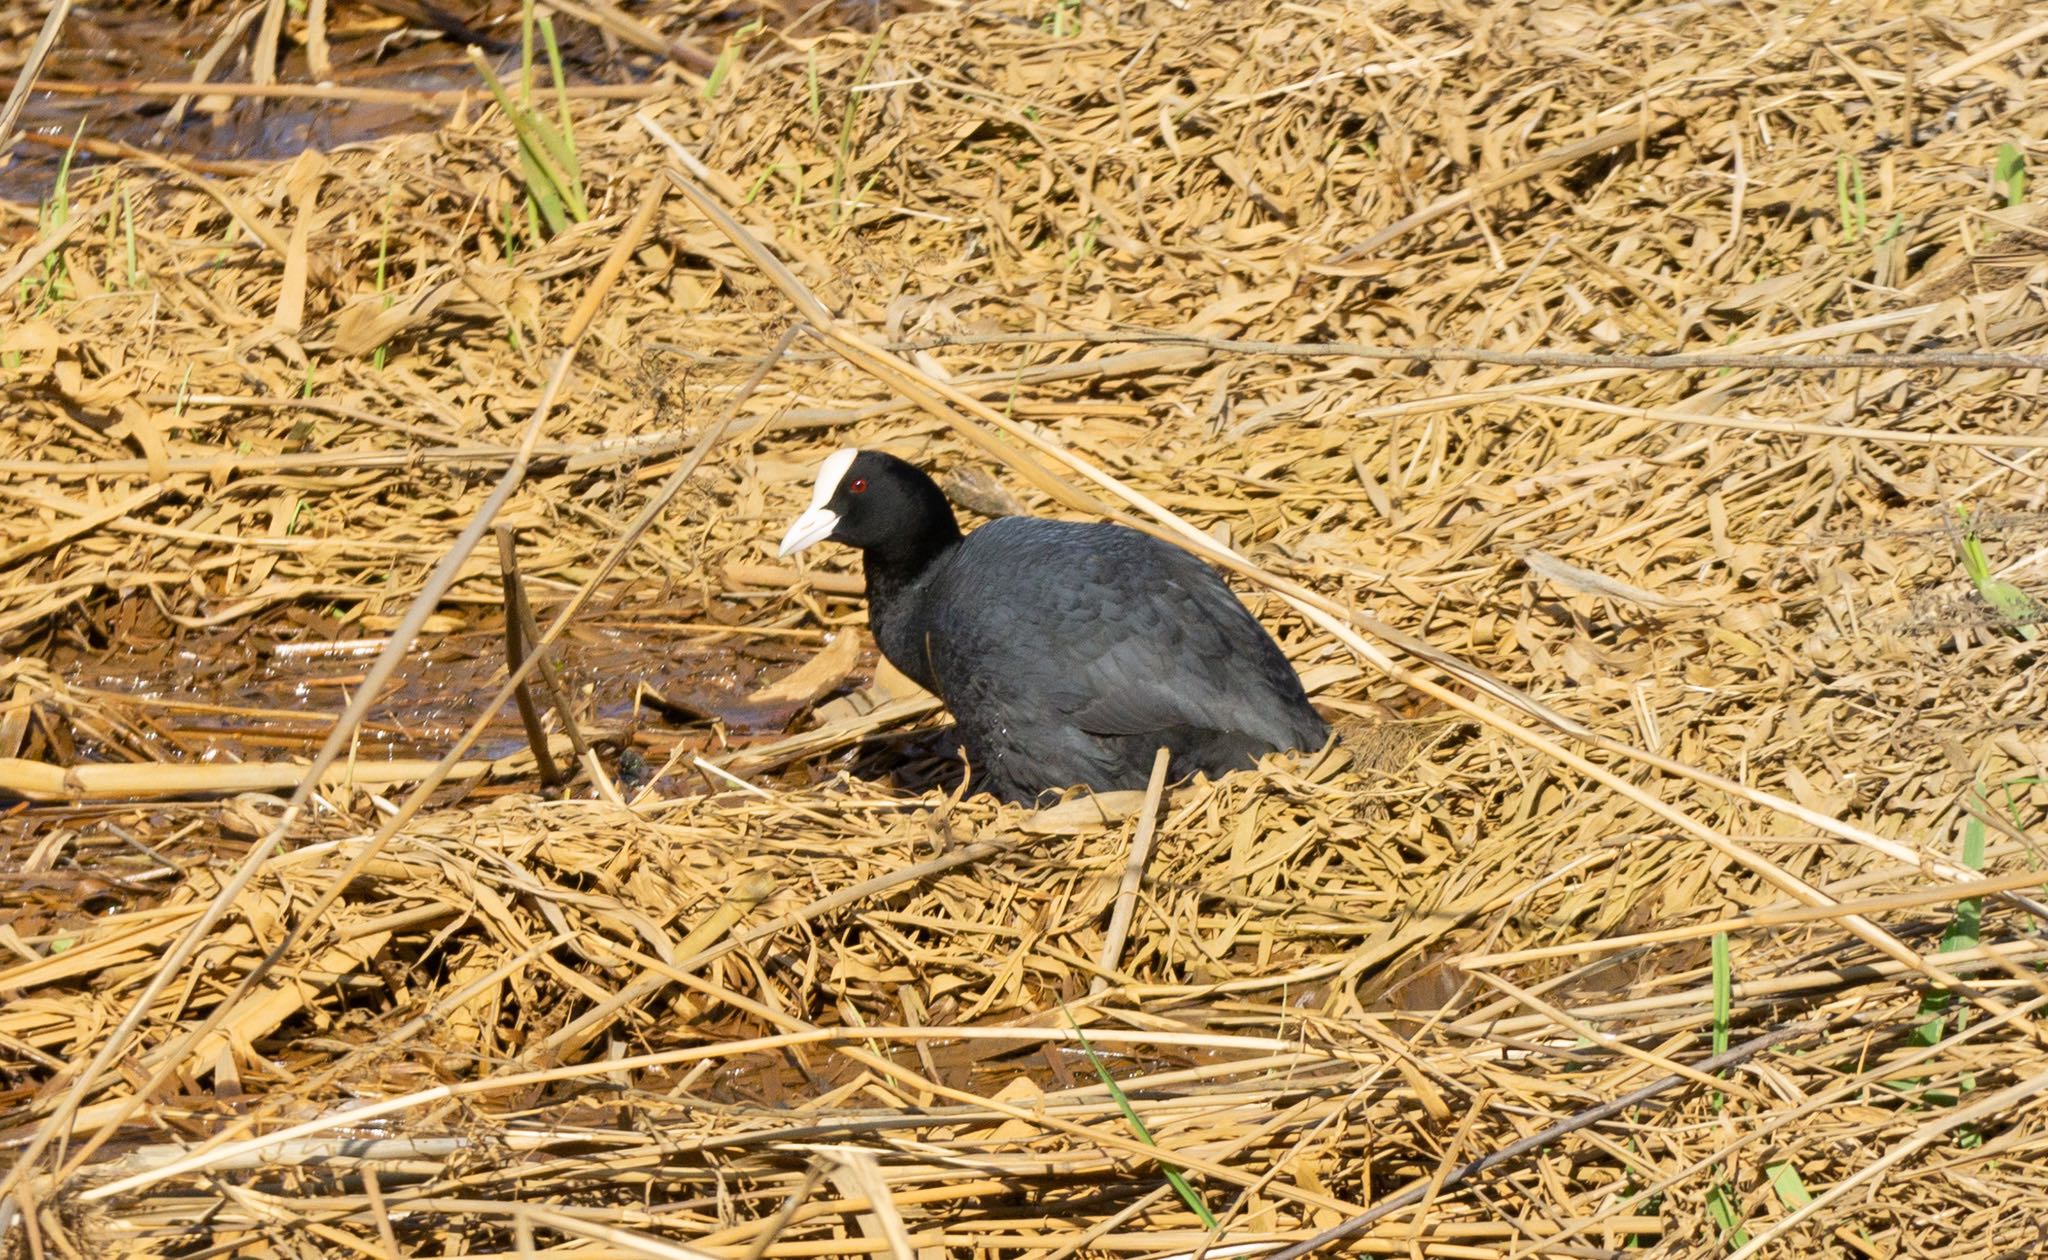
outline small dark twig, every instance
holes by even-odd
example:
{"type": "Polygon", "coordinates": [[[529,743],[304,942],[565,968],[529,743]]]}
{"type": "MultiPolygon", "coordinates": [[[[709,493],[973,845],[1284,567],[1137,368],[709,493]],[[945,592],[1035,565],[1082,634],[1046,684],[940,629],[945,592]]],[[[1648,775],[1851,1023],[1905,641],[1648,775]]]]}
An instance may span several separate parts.
{"type": "Polygon", "coordinates": [[[760,1232],[741,1260],[760,1260],[786,1229],[798,1211],[825,1176],[825,1168],[820,1157],[814,1156],[807,1164],[802,1182],[787,1195],[774,1216],[760,1232]]]}
{"type": "MultiPolygon", "coordinates": [[[[564,689],[559,660],[542,660],[537,672],[576,755],[580,759],[589,757],[592,746],[575,718],[564,689]]],[[[511,611],[516,613],[524,640],[535,644],[541,641],[542,632],[526,594],[522,580],[516,588],[517,605],[511,611]]]]}
{"type": "MultiPolygon", "coordinates": [[[[538,643],[540,636],[528,628],[518,613],[525,605],[524,591],[517,564],[515,537],[510,525],[498,524],[496,530],[501,567],[501,581],[505,611],[504,638],[508,670],[516,675],[526,660],[526,643],[538,643]]],[[[514,697],[544,787],[556,788],[564,777],[553,759],[541,715],[533,697],[530,674],[515,686],[514,697]]],[[[550,678],[549,662],[541,661],[534,670],[544,678],[550,678]]],[[[557,699],[557,711],[568,717],[557,699]]]]}
{"type": "MultiPolygon", "coordinates": [[[[591,752],[591,746],[575,717],[564,689],[559,660],[543,659],[536,671],[578,759],[587,759],[591,752]]],[[[524,643],[543,643],[543,633],[534,614],[518,569],[515,553],[508,570],[512,579],[510,590],[511,601],[507,607],[508,617],[515,618],[524,643]]]]}

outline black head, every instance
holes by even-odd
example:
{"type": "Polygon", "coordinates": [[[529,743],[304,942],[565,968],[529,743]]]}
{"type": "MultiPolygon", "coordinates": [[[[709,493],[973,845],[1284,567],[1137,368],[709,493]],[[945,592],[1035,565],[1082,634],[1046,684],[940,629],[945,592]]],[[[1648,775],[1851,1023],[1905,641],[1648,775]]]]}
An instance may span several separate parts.
{"type": "Polygon", "coordinates": [[[855,547],[891,567],[918,568],[961,538],[955,518],[942,492],[924,472],[897,457],[881,452],[846,449],[834,453],[823,462],[809,508],[793,523],[781,541],[778,553],[786,557],[827,538],[855,547]]]}

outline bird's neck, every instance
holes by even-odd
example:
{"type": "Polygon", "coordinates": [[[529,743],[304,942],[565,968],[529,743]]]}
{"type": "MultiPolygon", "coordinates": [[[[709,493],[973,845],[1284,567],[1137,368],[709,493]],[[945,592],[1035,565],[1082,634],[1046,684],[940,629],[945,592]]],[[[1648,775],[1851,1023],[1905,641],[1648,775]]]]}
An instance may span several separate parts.
{"type": "Polygon", "coordinates": [[[911,588],[961,540],[962,536],[949,515],[944,521],[913,536],[894,538],[864,550],[864,566],[868,601],[872,612],[895,603],[898,597],[911,588]]]}

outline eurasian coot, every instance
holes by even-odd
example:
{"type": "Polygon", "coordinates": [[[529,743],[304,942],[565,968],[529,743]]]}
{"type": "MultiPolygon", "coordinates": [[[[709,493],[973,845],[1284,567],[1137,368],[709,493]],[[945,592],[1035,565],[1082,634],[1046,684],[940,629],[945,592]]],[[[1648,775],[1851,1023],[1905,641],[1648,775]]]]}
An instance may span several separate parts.
{"type": "Polygon", "coordinates": [[[1280,648],[1209,566],[1181,549],[1115,523],[1086,524],[1018,516],[997,518],[964,537],[942,492],[924,472],[890,454],[847,449],[824,460],[809,508],[790,526],[779,547],[785,557],[828,538],[863,550],[870,624],[883,652],[896,667],[941,698],[953,715],[972,772],[983,786],[1005,800],[1031,800],[1048,790],[1081,784],[1097,790],[1142,788],[1160,745],[1171,748],[1170,773],[1175,779],[1248,767],[1263,752],[1320,747],[1328,733],[1280,648]]]}

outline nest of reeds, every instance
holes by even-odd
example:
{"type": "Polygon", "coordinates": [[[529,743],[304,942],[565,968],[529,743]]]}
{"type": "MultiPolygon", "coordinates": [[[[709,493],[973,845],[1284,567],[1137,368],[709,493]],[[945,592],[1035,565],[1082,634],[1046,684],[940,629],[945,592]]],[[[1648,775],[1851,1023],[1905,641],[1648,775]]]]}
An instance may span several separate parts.
{"type": "MultiPolygon", "coordinates": [[[[1451,1257],[2031,1255],[2044,1244],[2040,828],[2048,805],[2037,605],[2048,584],[2042,380],[2047,31],[2012,6],[1473,6],[981,5],[896,16],[873,31],[774,16],[628,90],[437,95],[433,129],[231,169],[131,153],[67,175],[63,211],[4,205],[6,425],[0,427],[0,791],[12,793],[0,925],[8,1248],[16,1255],[1282,1255],[1312,1248],[1451,1257]],[[1226,778],[1025,810],[973,794],[934,704],[876,668],[851,554],[780,563],[772,547],[826,450],[880,445],[938,469],[969,511],[1116,515],[1205,550],[1282,642],[1341,734],[1333,748],[1226,778]],[[502,646],[510,589],[532,605],[542,743],[566,782],[546,789],[513,707],[502,646]]],[[[680,39],[692,12],[564,5],[554,20],[680,39]]]]}

